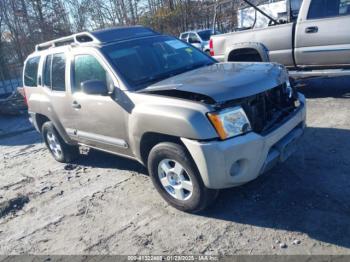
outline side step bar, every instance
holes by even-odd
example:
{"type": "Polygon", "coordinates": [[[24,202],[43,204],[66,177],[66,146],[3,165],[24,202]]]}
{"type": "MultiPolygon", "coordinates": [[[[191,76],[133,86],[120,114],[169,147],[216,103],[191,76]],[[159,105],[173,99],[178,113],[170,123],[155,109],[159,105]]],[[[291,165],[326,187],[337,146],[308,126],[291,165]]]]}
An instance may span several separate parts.
{"type": "Polygon", "coordinates": [[[307,78],[316,77],[335,77],[346,76],[350,76],[350,69],[326,69],[324,70],[318,70],[298,71],[289,71],[290,78],[291,77],[297,79],[307,78]]]}

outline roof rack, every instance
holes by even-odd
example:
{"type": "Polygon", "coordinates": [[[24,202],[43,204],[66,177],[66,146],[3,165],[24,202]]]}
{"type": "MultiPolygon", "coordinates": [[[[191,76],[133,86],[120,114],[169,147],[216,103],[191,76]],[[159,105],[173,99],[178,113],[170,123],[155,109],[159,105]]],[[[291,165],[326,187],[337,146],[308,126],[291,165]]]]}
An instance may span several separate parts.
{"type": "Polygon", "coordinates": [[[100,41],[90,33],[88,32],[81,32],[83,33],[74,34],[70,36],[60,38],[50,41],[46,42],[36,45],[35,50],[39,51],[60,46],[75,44],[78,45],[86,43],[99,44],[100,44],[100,41]]]}

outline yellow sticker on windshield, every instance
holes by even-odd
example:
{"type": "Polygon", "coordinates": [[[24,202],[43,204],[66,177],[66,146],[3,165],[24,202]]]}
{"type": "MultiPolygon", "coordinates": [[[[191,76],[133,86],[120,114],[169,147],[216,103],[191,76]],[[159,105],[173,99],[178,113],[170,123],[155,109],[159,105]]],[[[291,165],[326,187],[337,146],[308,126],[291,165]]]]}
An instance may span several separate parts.
{"type": "Polygon", "coordinates": [[[191,48],[186,48],[185,50],[190,53],[194,52],[193,51],[191,48]]]}

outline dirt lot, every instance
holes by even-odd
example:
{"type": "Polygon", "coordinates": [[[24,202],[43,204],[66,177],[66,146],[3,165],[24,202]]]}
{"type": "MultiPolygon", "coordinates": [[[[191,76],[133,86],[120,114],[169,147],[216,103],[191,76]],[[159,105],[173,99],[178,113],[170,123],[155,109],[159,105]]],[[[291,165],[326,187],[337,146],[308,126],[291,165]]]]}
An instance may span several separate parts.
{"type": "Polygon", "coordinates": [[[350,254],[350,79],[310,81],[303,89],[308,98],[308,128],[298,151],[288,162],[279,166],[250,184],[237,188],[222,191],[215,207],[199,215],[193,215],[180,212],[168,206],[153,188],[144,168],[135,162],[95,151],[86,152],[74,165],[66,165],[55,162],[44,146],[39,135],[34,131],[26,131],[6,136],[9,131],[27,130],[28,124],[25,119],[0,119],[0,236],[0,254],[17,254],[21,253],[42,254],[228,254],[350,254]]]}

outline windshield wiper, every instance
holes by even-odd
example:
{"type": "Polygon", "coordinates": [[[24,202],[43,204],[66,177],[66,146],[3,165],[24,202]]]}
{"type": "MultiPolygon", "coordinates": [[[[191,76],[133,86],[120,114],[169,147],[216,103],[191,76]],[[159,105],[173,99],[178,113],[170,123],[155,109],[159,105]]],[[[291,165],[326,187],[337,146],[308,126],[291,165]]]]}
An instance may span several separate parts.
{"type": "Polygon", "coordinates": [[[158,82],[172,76],[172,74],[166,73],[162,74],[161,74],[154,76],[143,78],[139,80],[134,84],[138,85],[146,85],[146,84],[158,82]]]}
{"type": "Polygon", "coordinates": [[[213,64],[213,62],[209,62],[205,63],[199,63],[193,64],[190,66],[186,67],[186,69],[191,70],[193,70],[201,67],[208,66],[213,64]]]}

